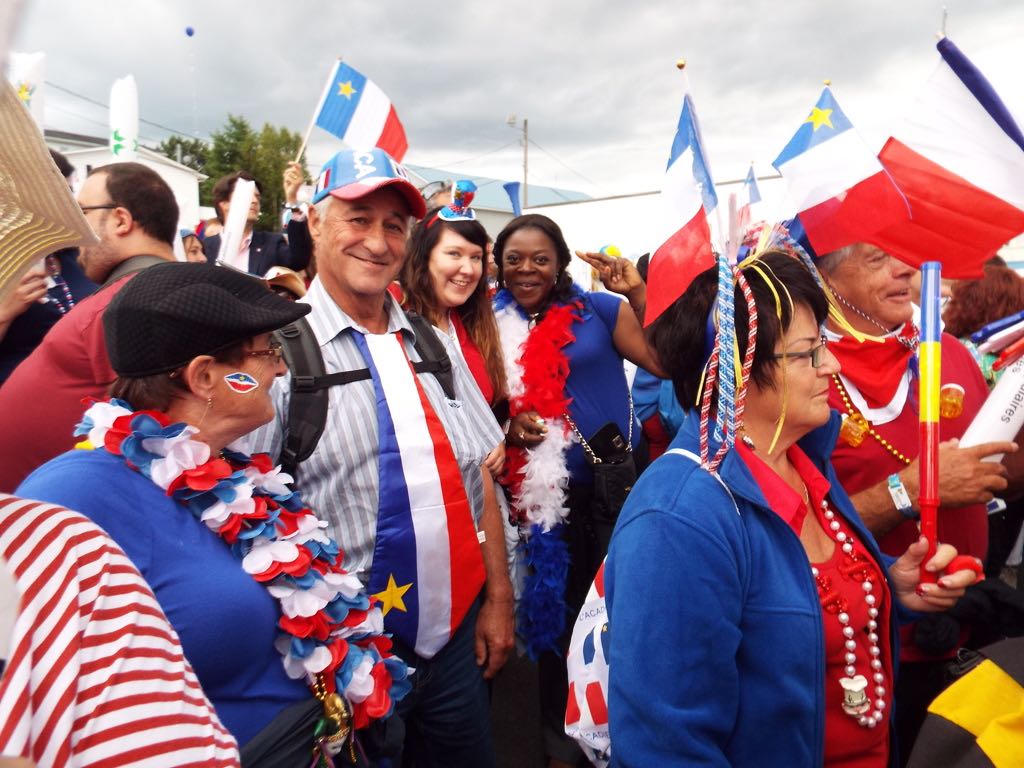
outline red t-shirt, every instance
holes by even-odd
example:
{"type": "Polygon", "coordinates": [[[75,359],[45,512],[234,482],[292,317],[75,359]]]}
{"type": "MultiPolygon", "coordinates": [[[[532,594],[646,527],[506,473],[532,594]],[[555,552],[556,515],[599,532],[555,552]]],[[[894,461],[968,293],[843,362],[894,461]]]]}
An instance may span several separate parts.
{"type": "MultiPolygon", "coordinates": [[[[889,616],[891,598],[884,575],[852,529],[841,522],[842,529],[852,541],[859,568],[855,567],[837,544],[831,558],[827,562],[814,564],[822,579],[826,579],[835,597],[845,601],[843,606],[850,618],[849,625],[858,632],[856,672],[869,679],[868,698],[873,706],[876,698],[869,661],[869,644],[867,637],[868,607],[862,585],[866,575],[873,581],[878,611],[876,631],[883,667],[886,708],[884,717],[875,728],[864,727],[842,709],[843,691],[839,681],[845,674],[845,638],[835,612],[821,609],[825,646],[825,696],[824,765],[828,768],[883,768],[888,764],[889,746],[889,715],[891,711],[893,684],[889,616]]],[[[773,511],[799,535],[808,511],[803,499],[747,446],[738,441],[736,447],[773,511]]],[[[786,454],[807,488],[812,506],[823,528],[828,529],[821,506],[830,489],[830,484],[799,447],[794,444],[786,454]]]]}
{"type": "MultiPolygon", "coordinates": [[[[943,333],[942,344],[941,384],[959,384],[965,391],[963,413],[954,419],[941,418],[939,428],[941,441],[961,437],[987,397],[988,391],[983,375],[967,349],[954,337],[943,333]]],[[[856,449],[840,439],[832,455],[832,463],[845,490],[851,496],[883,481],[906,466],[869,434],[856,449]]],[[[988,543],[988,524],[985,504],[975,504],[953,509],[940,507],[937,520],[939,540],[953,545],[961,553],[985,559],[988,543]]],[[[906,405],[898,418],[891,422],[873,427],[883,438],[912,461],[919,453],[919,423],[916,382],[912,382],[906,405]]],[[[883,552],[898,558],[919,536],[916,522],[907,520],[877,540],[883,552]]],[[[901,659],[913,661],[935,658],[922,654],[913,644],[911,624],[901,630],[901,659]]],[[[833,379],[830,383],[829,402],[841,415],[847,411],[833,379]]]]}
{"type": "Polygon", "coordinates": [[[73,433],[85,410],[82,400],[87,397],[102,398],[116,377],[108,358],[102,320],[103,312],[117,293],[135,273],[131,273],[102,289],[78,304],[55,324],[32,354],[19,365],[0,389],[0,422],[3,426],[5,439],[0,442],[0,492],[11,492],[38,466],[73,447],[76,442],[73,433]]]}

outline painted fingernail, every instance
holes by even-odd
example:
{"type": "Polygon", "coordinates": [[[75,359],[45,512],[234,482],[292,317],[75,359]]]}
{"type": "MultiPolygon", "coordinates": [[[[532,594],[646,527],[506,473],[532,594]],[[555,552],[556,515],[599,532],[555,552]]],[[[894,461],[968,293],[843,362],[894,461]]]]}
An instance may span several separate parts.
{"type": "Polygon", "coordinates": [[[931,588],[929,585],[919,584],[916,590],[917,594],[922,597],[926,596],[929,592],[931,588]]]}

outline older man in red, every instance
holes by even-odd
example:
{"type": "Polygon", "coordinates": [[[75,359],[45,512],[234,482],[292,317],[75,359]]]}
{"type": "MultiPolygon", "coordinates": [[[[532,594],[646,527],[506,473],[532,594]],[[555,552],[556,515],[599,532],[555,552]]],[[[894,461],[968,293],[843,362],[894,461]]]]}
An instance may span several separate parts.
{"type": "MultiPolygon", "coordinates": [[[[824,256],[818,264],[852,328],[881,340],[859,342],[830,321],[828,328],[829,347],[843,367],[831,380],[829,404],[847,418],[833,457],[835,469],[859,514],[887,554],[899,555],[917,538],[919,465],[916,353],[919,333],[914,325],[910,286],[915,271],[872,245],[859,243],[824,256]]],[[[963,449],[956,444],[981,406],[988,392],[983,376],[967,350],[953,336],[942,335],[942,385],[957,384],[964,390],[963,410],[957,417],[941,419],[940,432],[938,538],[955,546],[959,552],[984,559],[987,547],[987,502],[1007,487],[1006,470],[1001,463],[982,461],[988,455],[1017,451],[1015,443],[995,442],[963,449]]],[[[914,644],[912,626],[903,631],[900,676],[895,690],[897,731],[905,763],[929,702],[943,687],[944,656],[929,656],[914,644]]]]}

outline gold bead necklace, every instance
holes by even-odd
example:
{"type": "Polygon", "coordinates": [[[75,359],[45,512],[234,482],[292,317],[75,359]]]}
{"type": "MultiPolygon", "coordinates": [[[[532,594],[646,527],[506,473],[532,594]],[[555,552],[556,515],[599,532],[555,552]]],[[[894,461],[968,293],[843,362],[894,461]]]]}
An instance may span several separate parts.
{"type": "Polygon", "coordinates": [[[850,400],[848,395],[839,378],[838,374],[833,374],[832,378],[845,407],[849,417],[858,416],[868,425],[868,432],[883,448],[900,461],[906,465],[910,465],[912,460],[908,458],[878,433],[867,419],[855,409],[850,400]]]}

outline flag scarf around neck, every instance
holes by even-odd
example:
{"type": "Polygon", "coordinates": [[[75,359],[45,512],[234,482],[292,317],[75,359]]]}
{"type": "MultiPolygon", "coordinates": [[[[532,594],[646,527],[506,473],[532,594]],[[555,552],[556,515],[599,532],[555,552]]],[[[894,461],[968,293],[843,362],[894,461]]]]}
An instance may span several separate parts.
{"type": "Polygon", "coordinates": [[[706,212],[717,207],[717,197],[708,166],[694,106],[686,84],[682,108],[663,185],[662,197],[672,233],[650,258],[645,326],[651,325],[664,310],[683,294],[696,275],[715,264],[706,212]]]}
{"type": "Polygon", "coordinates": [[[808,116],[772,164],[786,180],[789,195],[811,244],[818,254],[825,254],[852,243],[869,240],[872,234],[885,227],[908,220],[910,209],[903,195],[841,109],[830,88],[826,87],[808,116]]]}
{"type": "Polygon", "coordinates": [[[385,628],[403,640],[422,658],[432,658],[452,637],[484,584],[484,566],[470,505],[456,457],[443,426],[415,374],[399,334],[365,334],[352,333],[371,373],[376,399],[379,436],[379,507],[375,548],[368,591],[381,601],[385,628]]]}
{"type": "Polygon", "coordinates": [[[354,149],[365,150],[380,147],[398,162],[402,160],[408,147],[405,131],[390,100],[378,86],[356,70],[339,60],[335,64],[327,81],[316,112],[315,124],[340,139],[354,149]]]}
{"type": "Polygon", "coordinates": [[[517,616],[519,634],[524,638],[527,652],[533,660],[546,651],[560,652],[557,642],[565,627],[565,587],[569,564],[569,555],[562,528],[569,513],[566,503],[569,474],[567,455],[573,441],[573,436],[564,418],[571,401],[566,392],[569,364],[564,348],[575,340],[571,324],[581,319],[580,296],[568,305],[551,305],[532,329],[529,318],[507,289],[502,289],[495,297],[496,314],[507,375],[511,417],[534,410],[544,420],[548,431],[543,441],[529,449],[511,445],[507,448],[504,481],[509,490],[513,516],[523,535],[520,553],[529,567],[517,616]]]}
{"type": "Polygon", "coordinates": [[[829,341],[829,350],[840,363],[843,377],[854,384],[870,408],[882,408],[891,402],[908,370],[908,366],[912,366],[913,350],[905,344],[900,342],[900,337],[910,341],[917,331],[908,323],[897,333],[879,341],[869,340],[859,341],[848,335],[844,335],[837,341],[829,341]]]}
{"type": "Polygon", "coordinates": [[[982,264],[1009,240],[1024,231],[1024,136],[1012,115],[985,77],[947,37],[936,44],[942,59],[911,106],[903,124],[886,143],[878,157],[911,203],[912,219],[882,230],[868,241],[915,267],[929,260],[941,260],[943,278],[966,279],[982,277],[982,264]]]}

